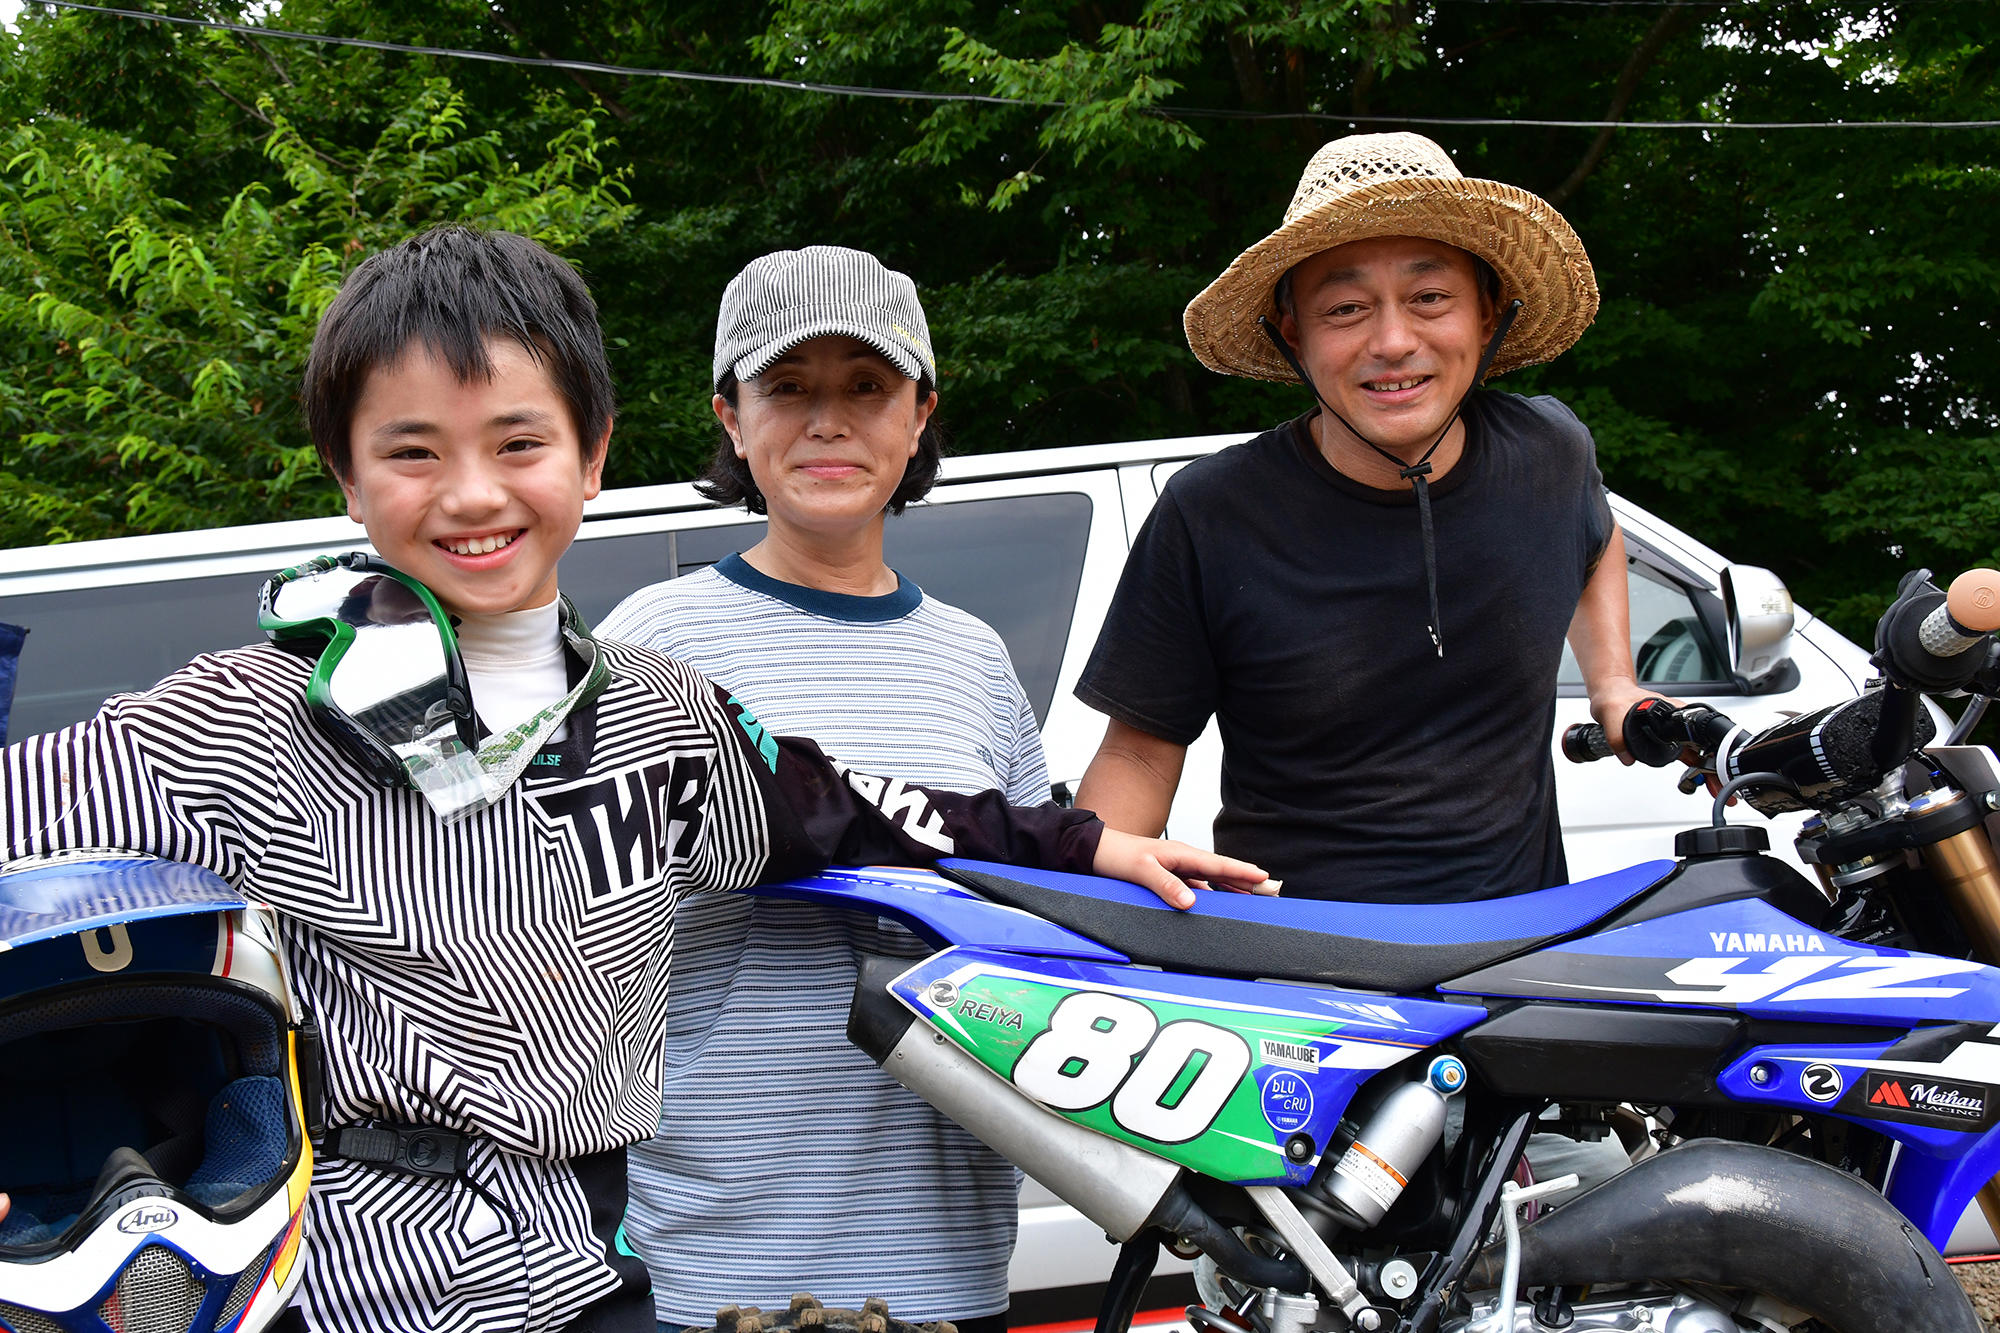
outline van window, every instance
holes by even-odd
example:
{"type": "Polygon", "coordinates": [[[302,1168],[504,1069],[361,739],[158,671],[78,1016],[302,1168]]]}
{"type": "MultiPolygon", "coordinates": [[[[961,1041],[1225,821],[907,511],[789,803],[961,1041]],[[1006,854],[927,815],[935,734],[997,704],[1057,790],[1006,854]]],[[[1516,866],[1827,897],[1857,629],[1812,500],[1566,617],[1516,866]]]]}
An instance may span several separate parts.
{"type": "MultiPolygon", "coordinates": [[[[201,653],[262,641],[256,622],[257,594],[267,574],[259,572],[7,597],[4,618],[27,628],[7,734],[12,740],[86,719],[110,695],[146,688],[201,653]]],[[[1087,494],[1059,493],[916,506],[889,524],[885,541],[887,560],[930,594],[980,617],[1002,635],[1038,720],[1047,717],[1075,609],[1093,507],[1087,494]]],[[[641,586],[696,570],[760,540],[765,524],[758,522],[579,541],[563,558],[562,585],[589,624],[601,620],[623,597],[641,586]]]]}
{"type": "Polygon", "coordinates": [[[564,555],[559,567],[562,591],[573,601],[586,624],[596,626],[629,593],[673,576],[672,533],[654,532],[599,539],[578,539],[564,555]]]}
{"type": "Polygon", "coordinates": [[[256,621],[257,596],[266,574],[238,574],[12,596],[6,598],[6,617],[29,631],[20,656],[15,699],[6,730],[10,740],[60,728],[90,716],[110,695],[147,688],[198,654],[262,640],[256,621]]]}
{"type": "Polygon", "coordinates": [[[916,507],[888,523],[885,545],[888,562],[931,594],[984,620],[1003,638],[1037,721],[1046,722],[1078,597],[1093,508],[1089,496],[1072,491],[916,507]]]}
{"type": "MultiPolygon", "coordinates": [[[[1088,495],[1072,492],[917,505],[886,524],[886,561],[930,594],[983,620],[1002,637],[1037,719],[1045,720],[1053,698],[1080,586],[1093,506],[1088,495]]],[[[580,543],[564,561],[564,583],[588,620],[600,619],[626,592],[658,579],[694,572],[760,541],[766,528],[762,520],[651,537],[580,543]],[[660,543],[653,575],[638,577],[639,561],[607,553],[600,575],[593,548],[643,541],[660,543]],[[593,572],[577,581],[571,571],[579,553],[593,572]],[[603,602],[600,609],[586,603],[585,590],[603,602]],[[603,599],[602,588],[621,590],[603,599]]]]}
{"type": "MultiPolygon", "coordinates": [[[[1701,685],[1706,694],[1736,692],[1722,655],[1687,586],[1636,557],[1628,556],[1627,565],[1632,652],[1639,682],[1671,692],[1701,685]]],[[[1584,684],[1581,671],[1570,647],[1565,643],[1557,684],[1569,693],[1580,693],[1584,684]]]]}

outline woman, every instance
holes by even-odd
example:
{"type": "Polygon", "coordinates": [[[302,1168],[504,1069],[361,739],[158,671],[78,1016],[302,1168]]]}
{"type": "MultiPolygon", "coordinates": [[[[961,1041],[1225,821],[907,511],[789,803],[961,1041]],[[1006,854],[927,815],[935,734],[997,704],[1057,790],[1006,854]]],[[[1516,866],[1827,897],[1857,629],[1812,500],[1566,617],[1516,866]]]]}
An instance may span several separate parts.
{"type": "MultiPolygon", "coordinates": [[[[951,790],[1001,789],[1017,805],[1045,802],[1050,791],[1035,720],[998,635],[978,619],[929,597],[883,562],[884,521],[929,491],[940,469],[935,365],[914,283],[860,251],[820,246],[768,255],[748,265],[723,294],[714,361],[714,410],[723,430],[703,493],[770,517],[764,539],[706,570],[637,592],[614,610],[599,632],[666,651],[730,686],[773,732],[812,735],[840,761],[951,790]]],[[[924,952],[902,929],[805,904],[733,896],[689,901],[678,914],[660,1136],[632,1149],[626,1234],[653,1271],[662,1327],[706,1326],[725,1303],[782,1308],[797,1290],[843,1306],[881,1295],[903,1320],[949,1319],[968,1333],[1001,1333],[1017,1211],[1014,1169],[899,1086],[844,1039],[858,952],[924,952]]]]}

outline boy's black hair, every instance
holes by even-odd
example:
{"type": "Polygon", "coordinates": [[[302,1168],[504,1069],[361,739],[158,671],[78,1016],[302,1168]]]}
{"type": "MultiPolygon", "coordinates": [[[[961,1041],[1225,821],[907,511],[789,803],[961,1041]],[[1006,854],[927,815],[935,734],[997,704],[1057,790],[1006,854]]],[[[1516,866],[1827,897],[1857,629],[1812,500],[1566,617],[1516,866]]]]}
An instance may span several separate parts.
{"type": "MultiPolygon", "coordinates": [[[[741,503],[752,514],[767,514],[766,501],[755,482],[747,461],[736,454],[734,443],[726,429],[718,428],[718,446],[706,472],[695,484],[696,490],[708,499],[726,505],[741,503]]],[[[900,515],[908,504],[923,498],[935,486],[949,439],[934,410],[920,433],[917,452],[911,457],[901,481],[885,507],[890,516],[900,515]]],[[[738,405],[739,383],[733,372],[725,372],[716,392],[734,408],[738,405]]],[[[916,401],[923,402],[935,391],[933,381],[926,375],[916,380],[916,401]]]]}
{"type": "Polygon", "coordinates": [[[488,338],[510,337],[544,365],[569,409],[586,457],[614,418],[615,402],[596,309],[585,283],[572,267],[526,236],[450,225],[432,228],[366,260],[346,280],[315,331],[299,396],[313,443],[324,464],[343,482],[351,475],[350,430],[354,408],[370,371],[397,362],[413,344],[421,344],[443,360],[461,381],[491,378],[488,338]]]}

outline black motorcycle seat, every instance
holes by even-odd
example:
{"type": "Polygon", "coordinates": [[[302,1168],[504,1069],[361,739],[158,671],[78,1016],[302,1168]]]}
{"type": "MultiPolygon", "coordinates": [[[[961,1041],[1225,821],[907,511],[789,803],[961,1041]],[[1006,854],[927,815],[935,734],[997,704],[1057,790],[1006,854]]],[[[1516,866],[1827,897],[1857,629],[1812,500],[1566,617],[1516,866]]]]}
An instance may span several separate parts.
{"type": "Polygon", "coordinates": [[[948,857],[937,864],[941,873],[992,900],[1034,914],[1139,962],[1169,970],[1343,985],[1383,991],[1416,991],[1575,933],[1619,910],[1669,874],[1675,862],[1654,861],[1564,886],[1496,899],[1428,904],[1394,904],[1301,900],[1217,892],[1198,893],[1196,907],[1184,912],[1170,908],[1145,888],[1115,880],[948,857]]]}

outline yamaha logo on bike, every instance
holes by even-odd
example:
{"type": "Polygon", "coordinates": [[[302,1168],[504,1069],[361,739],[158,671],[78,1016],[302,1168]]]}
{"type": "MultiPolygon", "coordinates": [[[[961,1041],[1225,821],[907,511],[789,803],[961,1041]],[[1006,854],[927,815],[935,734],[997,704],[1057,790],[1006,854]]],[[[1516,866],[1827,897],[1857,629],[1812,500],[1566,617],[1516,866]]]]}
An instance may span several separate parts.
{"type": "Polygon", "coordinates": [[[1954,1129],[1972,1132],[1984,1130],[1995,1121],[1993,1090],[1987,1086],[1870,1070],[1839,1107],[1841,1111],[1858,1116],[1954,1129]]]}
{"type": "Polygon", "coordinates": [[[162,1205],[151,1205],[139,1209],[120,1219],[116,1228],[122,1233],[133,1235],[154,1233],[173,1227],[178,1221],[178,1214],[173,1208],[162,1205]]]}

